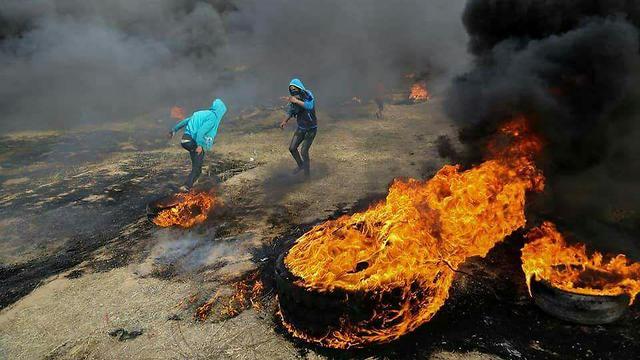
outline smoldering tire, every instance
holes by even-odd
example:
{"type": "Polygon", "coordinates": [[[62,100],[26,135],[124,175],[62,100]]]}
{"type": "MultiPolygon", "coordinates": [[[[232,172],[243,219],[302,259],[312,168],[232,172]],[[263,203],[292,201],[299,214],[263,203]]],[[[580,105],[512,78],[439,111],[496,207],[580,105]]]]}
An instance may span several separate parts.
{"type": "Polygon", "coordinates": [[[574,323],[588,325],[592,325],[605,324],[614,322],[622,317],[628,308],[630,299],[626,294],[615,296],[587,295],[573,293],[561,290],[544,281],[539,281],[533,280],[531,284],[531,294],[536,305],[545,312],[560,319],[574,323]]]}

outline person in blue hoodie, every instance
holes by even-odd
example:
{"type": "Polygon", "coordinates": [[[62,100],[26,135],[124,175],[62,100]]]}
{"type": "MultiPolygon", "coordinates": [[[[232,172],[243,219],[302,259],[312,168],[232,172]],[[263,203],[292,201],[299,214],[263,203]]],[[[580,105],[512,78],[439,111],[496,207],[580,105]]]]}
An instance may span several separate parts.
{"type": "Polygon", "coordinates": [[[189,151],[192,165],[191,171],[185,183],[180,189],[182,191],[189,191],[201,174],[204,160],[205,152],[211,150],[221,121],[227,110],[227,108],[223,101],[219,99],[215,99],[209,109],[194,112],[191,116],[181,121],[174,126],[170,132],[170,139],[174,136],[176,132],[183,128],[185,128],[181,143],[183,148],[189,151]]]}
{"type": "Polygon", "coordinates": [[[290,143],[289,150],[297,164],[297,168],[293,172],[297,173],[303,169],[306,177],[310,177],[310,163],[309,150],[315,138],[317,131],[317,122],[314,96],[312,92],[304,87],[303,83],[298,79],[292,79],[289,85],[289,93],[287,113],[287,118],[282,121],[280,127],[283,129],[291,118],[296,118],[297,124],[297,128],[290,143]],[[302,143],[301,154],[297,151],[302,143]]]}

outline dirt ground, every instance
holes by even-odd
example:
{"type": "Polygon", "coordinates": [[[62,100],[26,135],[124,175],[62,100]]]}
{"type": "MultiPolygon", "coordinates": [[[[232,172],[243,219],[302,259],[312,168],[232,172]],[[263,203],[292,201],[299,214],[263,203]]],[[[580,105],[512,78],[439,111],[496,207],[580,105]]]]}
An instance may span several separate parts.
{"type": "MultiPolygon", "coordinates": [[[[398,176],[423,177],[438,169],[446,159],[439,158],[435,145],[439,135],[455,136],[455,127],[441,115],[437,99],[428,104],[388,106],[385,119],[374,119],[374,105],[348,106],[333,114],[320,112],[321,128],[312,149],[313,175],[308,183],[290,174],[294,164],[287,150],[293,126],[283,132],[276,125],[282,114],[277,111],[258,111],[225,119],[212,156],[206,158],[205,183],[215,174],[222,180],[216,191],[226,205],[221,217],[193,230],[157,229],[147,221],[144,209],[149,200],[168,193],[167,184],[180,182],[188,170],[187,156],[175,139],[169,142],[163,137],[171,121],[163,115],[146,115],[127,124],[103,129],[90,128],[71,133],[14,133],[3,139],[2,153],[0,247],[4,292],[0,317],[0,358],[14,359],[233,358],[320,358],[312,352],[302,352],[284,335],[273,329],[273,306],[261,311],[251,309],[225,321],[194,321],[190,310],[176,305],[195,294],[201,303],[217,289],[228,288],[230,283],[255,267],[251,251],[267,244],[293,224],[316,222],[365,198],[384,194],[389,183],[398,176]],[[118,341],[108,333],[118,328],[143,330],[136,339],[118,341]]],[[[434,359],[457,358],[455,354],[435,353],[434,359]]],[[[470,358],[489,359],[481,354],[469,354],[470,358]]]]}
{"type": "Polygon", "coordinates": [[[283,113],[272,109],[252,109],[230,114],[223,123],[212,155],[207,157],[201,189],[213,188],[224,203],[205,223],[188,230],[158,228],[147,219],[145,208],[148,202],[171,193],[171,185],[179,184],[189,171],[188,156],[176,139],[169,141],[164,137],[172,122],[166,114],[146,114],[125,124],[88,128],[66,133],[13,133],[0,139],[0,319],[0,359],[290,359],[355,358],[488,359],[604,358],[638,351],[640,311],[636,304],[620,324],[612,327],[586,327],[569,325],[541,313],[528,298],[517,260],[521,242],[511,241],[493,251],[487,259],[470,261],[465,270],[475,277],[457,279],[450,299],[440,313],[428,324],[393,345],[354,352],[327,351],[290,338],[275,319],[276,301],[272,287],[263,295],[260,308],[250,308],[234,317],[213,315],[203,321],[193,319],[196,308],[208,300],[231,294],[235,283],[269,260],[268,251],[277,251],[277,239],[304,231],[305,226],[364,206],[383,197],[391,180],[398,177],[428,178],[451,158],[443,157],[441,137],[446,135],[456,149],[457,127],[443,115],[438,98],[426,103],[411,105],[388,105],[384,119],[375,119],[373,104],[347,105],[319,113],[320,128],[312,149],[312,177],[308,182],[291,173],[295,165],[287,150],[293,127],[283,131],[276,127],[283,113]]]}

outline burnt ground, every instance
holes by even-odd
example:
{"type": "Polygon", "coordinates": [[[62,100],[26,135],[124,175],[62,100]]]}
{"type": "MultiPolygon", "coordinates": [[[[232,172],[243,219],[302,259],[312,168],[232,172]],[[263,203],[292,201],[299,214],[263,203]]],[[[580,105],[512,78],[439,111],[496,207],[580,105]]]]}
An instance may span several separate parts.
{"type": "MultiPolygon", "coordinates": [[[[14,140],[10,137],[0,138],[0,148],[4,150],[1,165],[6,173],[19,172],[25,181],[9,185],[0,200],[2,218],[9,219],[9,224],[3,228],[4,234],[16,241],[8,241],[3,245],[16,246],[25,261],[11,264],[12,250],[2,254],[9,264],[0,265],[0,308],[9,305],[30,292],[44,280],[92,258],[93,252],[106,244],[118,248],[110,260],[92,261],[92,270],[105,271],[127,263],[138,239],[148,236],[153,226],[141,218],[147,203],[172,191],[167,185],[180,181],[176,169],[159,166],[163,163],[179,161],[177,155],[157,155],[152,152],[158,148],[158,140],[133,148],[130,142],[133,135],[117,131],[98,131],[94,133],[39,137],[14,140]],[[109,159],[105,165],[95,165],[115,155],[118,150],[135,151],[112,163],[109,159]],[[63,174],[50,167],[42,167],[37,164],[63,162],[63,174]],[[101,138],[96,149],[90,142],[101,138]],[[16,192],[8,191],[17,187],[16,192]]],[[[214,157],[206,170],[213,176],[226,178],[255,166],[243,161],[214,157]]],[[[5,174],[0,178],[7,182],[5,174]]]]}
{"type": "MultiPolygon", "coordinates": [[[[640,319],[640,306],[636,303],[630,307],[621,319],[612,324],[591,326],[568,323],[546,314],[537,307],[530,296],[520,266],[520,250],[525,243],[523,233],[519,231],[491,250],[486,258],[473,257],[460,268],[450,292],[450,298],[432,320],[411,333],[394,342],[360,349],[344,350],[327,349],[311,345],[290,336],[275,317],[274,322],[278,324],[278,331],[296,344],[297,349],[301,355],[317,352],[329,358],[344,359],[368,359],[372,358],[409,359],[438,358],[442,353],[491,354],[502,359],[635,359],[640,352],[640,330],[637,326],[640,319]]],[[[256,258],[270,257],[270,262],[262,269],[264,282],[272,287],[276,286],[272,274],[277,256],[288,249],[298,237],[311,228],[315,224],[308,224],[293,228],[290,233],[277,239],[276,244],[263,249],[256,254],[256,258]]],[[[362,201],[350,208],[337,211],[330,219],[356,211],[365,210],[366,204],[383,198],[382,194],[362,201]]]]}
{"type": "Polygon", "coordinates": [[[314,224],[336,215],[356,211],[383,197],[389,182],[397,176],[429,177],[446,162],[459,161],[456,128],[443,116],[438,101],[410,106],[389,105],[385,120],[374,119],[374,104],[352,105],[319,115],[323,124],[312,150],[314,174],[308,183],[290,174],[292,162],[286,149],[292,133],[275,128],[281,114],[275,109],[256,109],[226,118],[213,154],[207,157],[201,188],[213,188],[225,204],[215,210],[206,223],[188,230],[157,228],[146,219],[145,204],[172,191],[188,172],[187,156],[174,139],[171,143],[163,138],[171,120],[155,115],[142,116],[126,124],[64,133],[11,134],[0,139],[0,358],[34,359],[209,358],[394,358],[469,359],[632,358],[637,353],[639,312],[636,304],[618,324],[588,328],[564,323],[540,312],[528,297],[519,268],[518,253],[522,239],[516,236],[492,251],[487,259],[472,259],[463,270],[472,274],[458,276],[449,301],[430,323],[394,343],[355,351],[334,351],[310,346],[289,337],[275,320],[275,300],[270,268],[283,246],[314,224]],[[231,295],[235,283],[259,270],[267,285],[258,308],[248,309],[235,316],[221,316],[219,301],[206,321],[193,319],[196,309],[210,300],[231,295]]]}
{"type": "MultiPolygon", "coordinates": [[[[392,343],[352,350],[334,350],[320,348],[290,337],[282,327],[278,327],[279,332],[293,341],[302,357],[315,352],[328,357],[342,359],[397,358],[408,359],[437,358],[443,353],[456,354],[492,354],[503,359],[634,359],[640,351],[638,343],[640,332],[637,326],[640,316],[640,307],[637,303],[631,306],[623,317],[613,324],[590,326],[567,323],[544,313],[536,306],[528,293],[520,267],[520,250],[525,242],[521,233],[517,233],[492,250],[486,258],[472,258],[463,266],[452,287],[449,300],[432,320],[415,331],[392,343]]],[[[292,241],[312,226],[296,227],[289,236],[282,238],[278,250],[268,249],[274,256],[281,253],[292,241]]],[[[267,268],[264,273],[271,274],[271,269],[267,268]]],[[[346,212],[338,212],[334,218],[346,212]]]]}

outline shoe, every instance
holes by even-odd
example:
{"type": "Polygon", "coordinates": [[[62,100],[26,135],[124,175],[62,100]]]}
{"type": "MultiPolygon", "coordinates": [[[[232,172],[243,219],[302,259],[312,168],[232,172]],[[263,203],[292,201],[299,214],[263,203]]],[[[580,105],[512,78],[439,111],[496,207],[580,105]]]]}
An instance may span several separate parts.
{"type": "Polygon", "coordinates": [[[181,192],[186,193],[190,191],[190,188],[185,185],[183,185],[178,188],[179,192],[181,192]]]}
{"type": "Polygon", "coordinates": [[[299,172],[303,170],[303,167],[297,167],[297,168],[293,170],[292,174],[295,175],[299,173],[299,172]]]}

